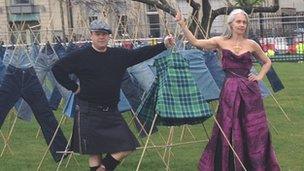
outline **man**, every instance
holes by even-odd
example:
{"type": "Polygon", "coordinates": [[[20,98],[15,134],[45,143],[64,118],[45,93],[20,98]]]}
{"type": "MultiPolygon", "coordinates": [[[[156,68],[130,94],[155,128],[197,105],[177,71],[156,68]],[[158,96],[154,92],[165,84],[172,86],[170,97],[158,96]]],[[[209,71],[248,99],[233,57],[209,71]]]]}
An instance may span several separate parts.
{"type": "Polygon", "coordinates": [[[77,102],[80,112],[74,117],[73,137],[71,147],[74,152],[78,152],[82,154],[89,154],[89,165],[91,170],[102,170],[111,171],[115,169],[119,162],[139,146],[138,141],[129,129],[128,126],[117,109],[122,78],[127,68],[131,66],[153,57],[164,50],[173,46],[174,40],[170,35],[165,38],[164,42],[153,46],[147,46],[133,50],[118,48],[112,48],[107,46],[112,31],[107,23],[96,20],[90,24],[92,46],[81,49],[68,54],[66,58],[61,59],[53,66],[52,70],[58,82],[68,89],[74,92],[77,97],[77,102]],[[79,85],[73,81],[68,77],[72,72],[81,80],[79,85]],[[102,153],[107,153],[106,157],[102,159],[102,153]]]}

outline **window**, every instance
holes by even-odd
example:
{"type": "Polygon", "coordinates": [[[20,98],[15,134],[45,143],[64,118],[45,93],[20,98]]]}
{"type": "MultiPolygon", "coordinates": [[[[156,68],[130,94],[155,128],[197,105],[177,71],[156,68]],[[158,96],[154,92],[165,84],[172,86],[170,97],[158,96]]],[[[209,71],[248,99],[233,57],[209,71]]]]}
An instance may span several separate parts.
{"type": "Polygon", "coordinates": [[[157,10],[155,6],[147,5],[147,12],[157,12],[157,10]]]}
{"type": "Polygon", "coordinates": [[[150,36],[153,37],[160,37],[160,26],[159,15],[157,14],[153,15],[155,14],[151,15],[148,15],[149,24],[150,28],[150,36]]]}
{"type": "Polygon", "coordinates": [[[31,0],[12,0],[12,3],[15,4],[30,4],[31,2],[31,0]]]}
{"type": "Polygon", "coordinates": [[[91,23],[93,21],[98,19],[98,17],[96,16],[89,16],[89,23],[91,23]]]}
{"type": "Polygon", "coordinates": [[[118,35],[119,35],[123,37],[127,35],[125,34],[128,34],[127,25],[127,16],[125,15],[121,15],[123,16],[119,16],[120,20],[120,22],[118,26],[118,35]]]}

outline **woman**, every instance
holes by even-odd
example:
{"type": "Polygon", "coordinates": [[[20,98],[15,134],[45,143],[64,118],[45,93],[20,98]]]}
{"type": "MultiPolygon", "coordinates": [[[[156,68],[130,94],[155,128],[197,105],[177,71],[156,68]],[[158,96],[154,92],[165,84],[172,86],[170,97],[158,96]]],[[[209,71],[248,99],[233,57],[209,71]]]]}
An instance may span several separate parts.
{"type": "Polygon", "coordinates": [[[259,171],[269,171],[280,170],[274,151],[271,145],[270,133],[267,124],[266,114],[264,108],[257,81],[261,81],[271,66],[271,61],[266,56],[258,44],[252,40],[246,38],[246,33],[248,29],[248,16],[242,9],[236,9],[231,12],[227,20],[227,28],[223,35],[204,40],[199,40],[194,37],[187,27],[185,22],[178,12],[175,19],[180,25],[185,36],[191,44],[199,48],[208,49],[217,49],[222,52],[222,66],[226,74],[225,81],[221,92],[217,114],[217,120],[224,133],[222,134],[218,125],[214,125],[212,136],[203,153],[199,163],[199,169],[204,171],[215,170],[244,170],[244,166],[246,170],[259,171]],[[252,65],[251,56],[255,56],[258,60],[262,61],[263,65],[258,75],[250,73],[252,65]],[[230,144],[234,148],[230,149],[230,144]]]}

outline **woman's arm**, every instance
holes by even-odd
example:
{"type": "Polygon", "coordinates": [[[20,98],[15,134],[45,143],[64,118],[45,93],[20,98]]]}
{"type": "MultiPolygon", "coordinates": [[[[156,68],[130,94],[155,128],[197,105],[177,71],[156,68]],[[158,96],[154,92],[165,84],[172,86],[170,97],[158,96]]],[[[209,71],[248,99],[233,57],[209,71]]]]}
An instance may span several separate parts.
{"type": "Polygon", "coordinates": [[[199,48],[208,49],[215,49],[219,48],[218,43],[220,37],[215,37],[208,39],[196,39],[189,29],[188,28],[186,24],[186,23],[182,17],[180,13],[177,13],[175,19],[178,23],[182,29],[183,32],[187,40],[194,46],[199,48]]]}
{"type": "Polygon", "coordinates": [[[252,40],[251,43],[251,44],[253,51],[254,55],[257,59],[263,63],[262,67],[258,75],[256,75],[250,74],[248,78],[251,81],[258,81],[263,79],[266,74],[269,70],[271,66],[271,61],[265,54],[261,48],[257,43],[252,40]]]}

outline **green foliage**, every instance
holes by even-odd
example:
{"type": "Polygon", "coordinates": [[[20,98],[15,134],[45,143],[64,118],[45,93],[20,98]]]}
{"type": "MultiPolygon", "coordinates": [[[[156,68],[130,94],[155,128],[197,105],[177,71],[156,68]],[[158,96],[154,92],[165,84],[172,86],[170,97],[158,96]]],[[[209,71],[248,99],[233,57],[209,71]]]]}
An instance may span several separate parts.
{"type": "Polygon", "coordinates": [[[259,5],[266,0],[235,0],[236,2],[237,3],[234,5],[238,6],[242,6],[240,7],[247,6],[255,6],[259,5]]]}

